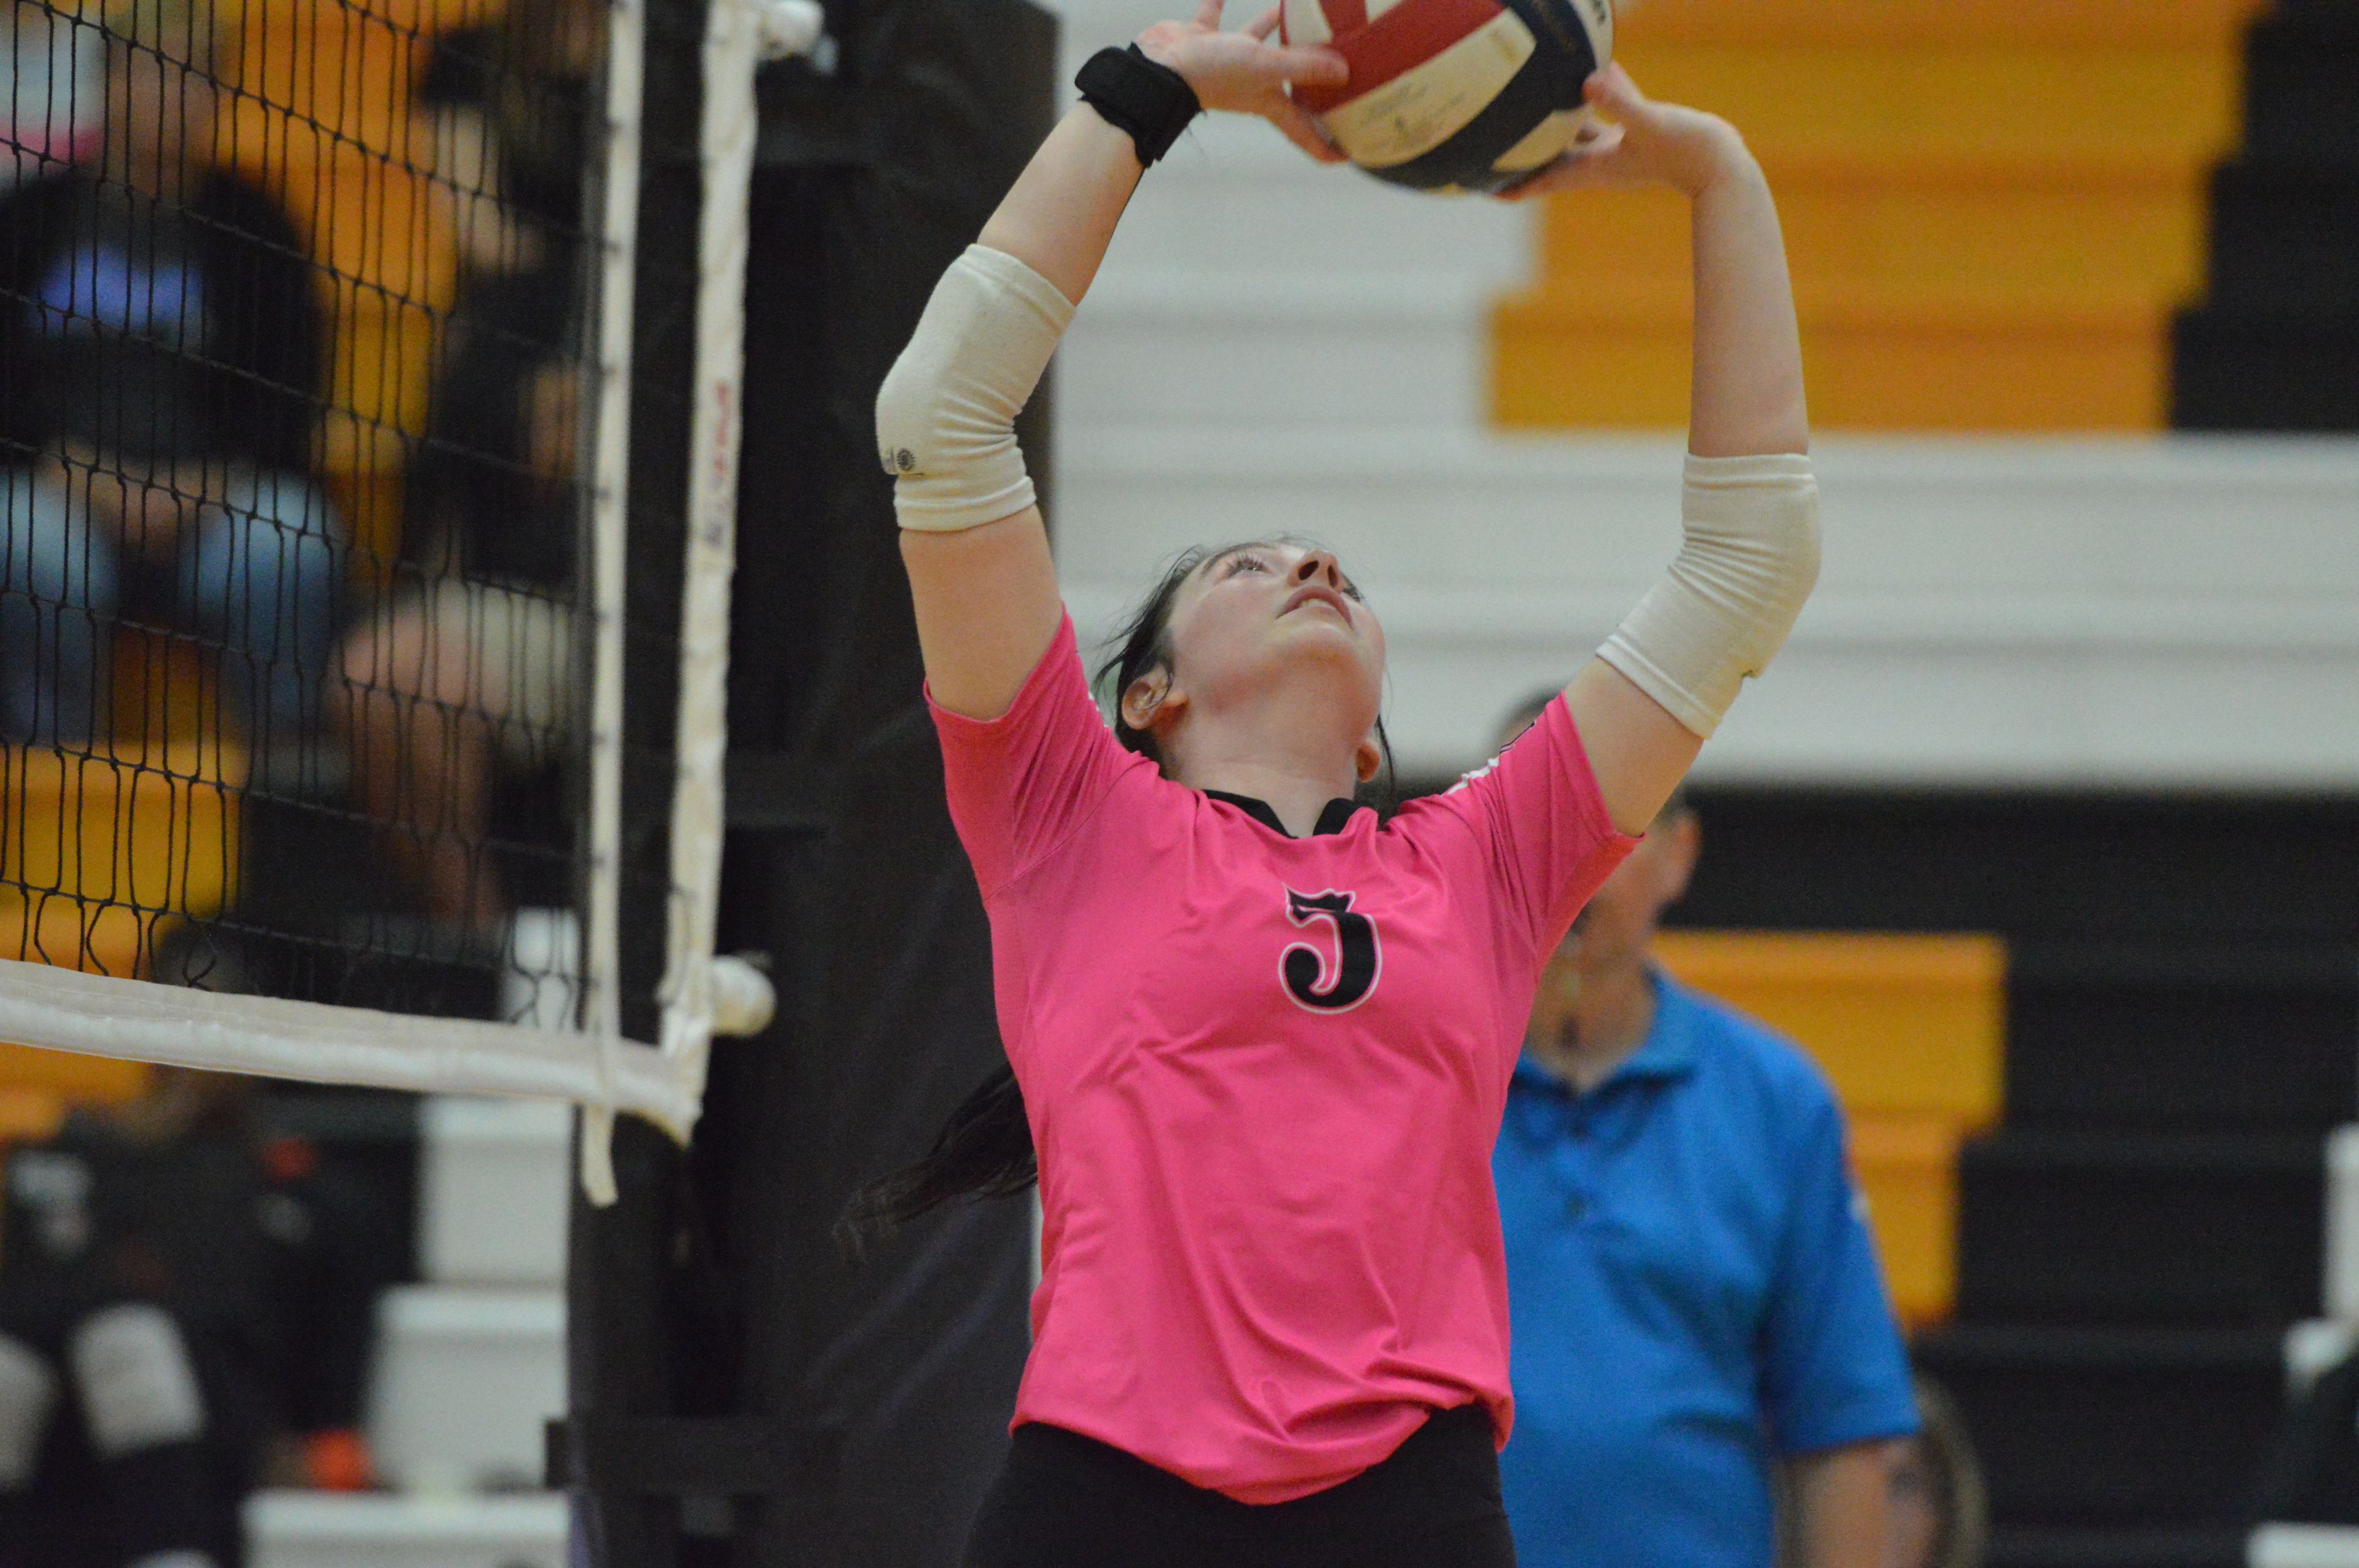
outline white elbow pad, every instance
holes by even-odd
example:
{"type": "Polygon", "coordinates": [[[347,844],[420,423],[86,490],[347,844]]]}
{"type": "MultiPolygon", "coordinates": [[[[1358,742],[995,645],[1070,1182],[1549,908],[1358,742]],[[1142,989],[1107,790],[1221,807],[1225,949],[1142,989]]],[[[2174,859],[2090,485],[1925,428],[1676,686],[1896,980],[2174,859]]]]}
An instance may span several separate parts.
{"type": "Polygon", "coordinates": [[[875,409],[882,466],[896,477],[896,511],[901,527],[932,531],[961,531],[1008,516],[1034,503],[1036,496],[1012,427],[1073,315],[1074,307],[1056,287],[1018,259],[981,245],[971,245],[940,280],[910,340],[882,384],[875,409]]]}
{"type": "Polygon", "coordinates": [[[1684,543],[1665,579],[1645,597],[1600,650],[1598,655],[1637,686],[1694,734],[1709,738],[1732,705],[1745,678],[1763,672],[1784,642],[1817,578],[1820,557],[1818,490],[1808,457],[1781,454],[1731,458],[1687,458],[1683,495],[1684,543]]]}

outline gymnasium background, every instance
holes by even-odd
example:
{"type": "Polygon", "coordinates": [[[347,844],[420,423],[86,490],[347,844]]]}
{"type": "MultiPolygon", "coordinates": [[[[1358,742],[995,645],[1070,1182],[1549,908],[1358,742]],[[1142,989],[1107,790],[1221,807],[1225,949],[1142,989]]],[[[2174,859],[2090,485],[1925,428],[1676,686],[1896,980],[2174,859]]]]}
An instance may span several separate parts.
{"type": "MultiPolygon", "coordinates": [[[[2359,1563],[2359,1537],[2253,1527],[2288,1400],[2349,1355],[2358,1325],[2359,1011],[2359,5],[2331,0],[1647,0],[1626,12],[1617,52],[1649,92],[1724,112],[1745,130],[1779,194],[1800,304],[1827,520],[1826,576],[1774,674],[1742,701],[1698,773],[1707,849],[1666,962],[1797,1033],[1837,1076],[1885,1261],[1920,1361],[1960,1402],[1988,1478],[1994,1565],[2146,1568],[2359,1563]]],[[[766,77],[746,397],[788,417],[747,449],[744,607],[799,592],[813,549],[835,597],[777,630],[775,665],[744,660],[733,712],[745,795],[776,808],[735,839],[734,931],[787,957],[788,1023],[715,1059],[713,1141],[689,1171],[648,1132],[625,1137],[625,1184],[659,1201],[574,1221],[574,1410],[700,1422],[690,1475],[648,1478],[655,1427],[560,1434],[558,1471],[636,1498],[615,1563],[898,1563],[954,1534],[1021,1357],[1022,1219],[1002,1211],[855,1271],[826,1251],[824,1222],[849,1180],[918,1138],[990,1055],[977,924],[941,881],[948,845],[921,795],[923,740],[892,729],[910,666],[876,480],[850,434],[906,323],[1082,58],[1162,14],[1139,0],[1063,0],[1055,71],[1047,19],[1023,5],[832,5],[845,67],[822,86],[786,67],[766,77]],[[644,1258],[707,1224],[791,1235],[723,1286],[644,1258]],[[857,959],[922,951],[949,979],[877,1000],[857,959]],[[731,1482],[729,1434],[792,1484],[731,1482]],[[695,1369],[700,1325],[745,1362],[695,1369]],[[858,879],[878,863],[908,878],[901,901],[858,879]]],[[[1147,179],[1055,368],[1052,526],[1076,614],[1102,629],[1179,545],[1272,530],[1312,534],[1339,548],[1386,621],[1394,661],[1387,718],[1407,784],[1431,788],[1481,758],[1505,709],[1576,666],[1672,551],[1688,314],[1684,219],[1669,197],[1589,198],[1533,211],[1409,196],[1307,164],[1261,125],[1208,120],[1147,179]]],[[[388,1195],[399,1275],[383,1298],[364,1423],[379,1484],[360,1493],[275,1489],[249,1505],[248,1560],[273,1568],[501,1568],[566,1561],[566,1506],[545,1490],[542,1420],[566,1411],[563,1119],[355,1093],[285,1098],[272,1114],[388,1195]]],[[[29,1138],[74,1101],[133,1093],[137,1069],[0,1050],[0,1140],[29,1138]]],[[[359,303],[336,321],[340,387],[411,387],[428,345],[359,303]]],[[[400,478],[371,450],[331,447],[323,460],[357,530],[392,524],[400,478]]],[[[71,155],[71,114],[27,115],[24,82],[76,67],[16,30],[16,146],[71,155]]],[[[390,1],[264,0],[302,10],[297,38],[366,39],[390,1]]],[[[408,75],[356,44],[350,102],[395,124],[408,75]]],[[[358,243],[383,193],[356,178],[311,243],[358,243]]],[[[2318,1519],[2359,1523],[2359,1480],[2349,1479],[2318,1519]]],[[[653,30],[693,40],[694,8],[655,7],[653,30]]],[[[441,22],[422,7],[391,31],[422,48],[441,22]]]]}

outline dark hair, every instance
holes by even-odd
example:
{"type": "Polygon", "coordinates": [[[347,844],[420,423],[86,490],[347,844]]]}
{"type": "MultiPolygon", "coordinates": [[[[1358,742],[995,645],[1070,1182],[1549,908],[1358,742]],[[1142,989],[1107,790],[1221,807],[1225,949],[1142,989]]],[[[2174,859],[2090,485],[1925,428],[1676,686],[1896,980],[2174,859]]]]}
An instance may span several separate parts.
{"type": "MultiPolygon", "coordinates": [[[[1038,1161],[1021,1094],[1010,1067],[1002,1065],[959,1105],[920,1161],[855,1193],[838,1228],[839,1238],[854,1243],[866,1233],[897,1229],[952,1199],[1013,1196],[1038,1184],[1038,1161]]],[[[1120,711],[1123,694],[1136,681],[1172,663],[1169,623],[1180,589],[1206,562],[1250,546],[1250,542],[1214,549],[1193,546],[1173,557],[1152,590],[1140,602],[1109,644],[1116,649],[1094,672],[1094,684],[1112,705],[1114,733],[1125,749],[1165,764],[1153,733],[1129,726],[1120,711]]],[[[1383,810],[1392,806],[1396,776],[1389,744],[1380,718],[1375,730],[1384,762],[1371,803],[1383,810]]],[[[1265,542],[1303,545],[1308,541],[1286,538],[1265,542]]]]}

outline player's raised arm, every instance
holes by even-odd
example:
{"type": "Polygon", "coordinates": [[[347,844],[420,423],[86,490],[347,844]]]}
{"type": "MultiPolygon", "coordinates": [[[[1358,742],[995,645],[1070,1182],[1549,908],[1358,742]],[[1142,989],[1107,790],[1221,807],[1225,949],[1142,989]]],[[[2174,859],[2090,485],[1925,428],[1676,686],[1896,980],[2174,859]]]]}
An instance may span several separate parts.
{"type": "Polygon", "coordinates": [[[1206,0],[1192,22],[1157,24],[1131,51],[1105,51],[1079,80],[1083,100],[1055,127],[970,249],[946,273],[878,397],[879,455],[897,478],[896,501],[924,663],[936,701],[953,712],[984,719],[1004,713],[1053,638],[1063,613],[1044,526],[1012,427],[1103,257],[1119,218],[1143,172],[1201,107],[1260,114],[1322,160],[1336,157],[1285,89],[1289,80],[1340,84],[1346,68],[1332,52],[1270,43],[1275,10],[1240,32],[1220,31],[1221,0],[1206,0]]]}
{"type": "Polygon", "coordinates": [[[1819,560],[1817,492],[1808,459],[1808,426],[1797,322],[1778,219],[1766,178],[1735,129],[1712,115],[1646,99],[1618,65],[1592,78],[1587,94],[1614,122],[1513,193],[1645,183],[1671,184],[1692,200],[1695,313],[1690,427],[1683,508],[1685,541],[1669,571],[1569,686],[1565,693],[1614,825],[1635,834],[1650,823],[1732,703],[1744,679],[1763,670],[1786,638],[1816,578],[1819,560]]]}

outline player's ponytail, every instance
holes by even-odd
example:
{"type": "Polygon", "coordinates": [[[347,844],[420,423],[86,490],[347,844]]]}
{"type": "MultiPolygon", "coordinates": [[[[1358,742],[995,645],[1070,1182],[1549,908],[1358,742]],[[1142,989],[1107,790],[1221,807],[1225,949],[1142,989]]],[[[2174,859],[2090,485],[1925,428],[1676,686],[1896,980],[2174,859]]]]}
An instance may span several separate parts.
{"type": "MultiPolygon", "coordinates": [[[[856,1192],[837,1227],[838,1239],[853,1248],[866,1236],[890,1232],[955,1199],[1015,1196],[1038,1183],[1038,1162],[1020,1091],[1011,1069],[1003,1065],[984,1081],[952,1113],[924,1156],[911,1165],[856,1192]]],[[[1169,660],[1169,622],[1179,589],[1209,552],[1198,547],[1185,552],[1174,561],[1121,632],[1119,651],[1096,672],[1101,687],[1111,685],[1115,696],[1114,732],[1125,749],[1160,760],[1152,734],[1124,724],[1119,716],[1119,693],[1169,660]]]]}
{"type": "Polygon", "coordinates": [[[1032,1187],[1038,1181],[1038,1165],[1021,1093],[1011,1069],[1003,1065],[987,1077],[951,1115],[925,1156],[911,1165],[855,1193],[836,1229],[839,1238],[855,1246],[864,1235],[894,1231],[952,1199],[1014,1196],[1032,1187]]]}

